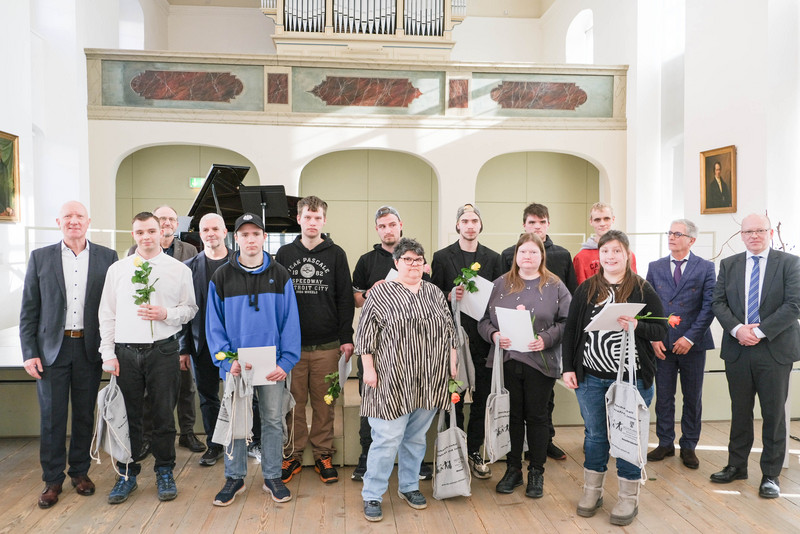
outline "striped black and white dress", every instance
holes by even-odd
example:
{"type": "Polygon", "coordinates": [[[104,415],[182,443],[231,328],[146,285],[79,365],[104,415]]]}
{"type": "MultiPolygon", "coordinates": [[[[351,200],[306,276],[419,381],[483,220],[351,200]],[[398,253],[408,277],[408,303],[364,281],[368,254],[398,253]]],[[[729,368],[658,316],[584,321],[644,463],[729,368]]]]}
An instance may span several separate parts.
{"type": "Polygon", "coordinates": [[[355,353],[360,354],[372,354],[377,377],[377,388],[364,385],[361,409],[362,416],[392,420],[418,409],[447,409],[449,401],[448,389],[450,352],[455,342],[455,329],[445,297],[439,288],[423,280],[416,295],[396,280],[373,286],[362,310],[355,338],[355,353]]]}
{"type": "MultiPolygon", "coordinates": [[[[584,353],[583,364],[585,371],[589,374],[602,378],[616,378],[623,346],[624,331],[612,331],[600,330],[588,332],[584,353]]],[[[608,304],[615,302],[615,296],[616,286],[612,286],[612,290],[605,301],[595,305],[591,313],[591,320],[608,304]]],[[[636,351],[636,370],[640,372],[640,365],[638,351],[636,351]]]]}

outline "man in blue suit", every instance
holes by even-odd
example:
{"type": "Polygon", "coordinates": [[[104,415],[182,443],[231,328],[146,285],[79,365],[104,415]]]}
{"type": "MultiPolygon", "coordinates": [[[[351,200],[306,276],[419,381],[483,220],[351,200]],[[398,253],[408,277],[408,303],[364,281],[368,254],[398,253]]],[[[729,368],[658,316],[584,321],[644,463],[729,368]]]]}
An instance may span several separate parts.
{"type": "Polygon", "coordinates": [[[46,486],[38,501],[39,508],[49,508],[57,502],[65,476],[64,471],[68,459],[71,482],[77,493],[86,496],[94,494],[95,486],[87,474],[91,463],[89,451],[94,428],[94,409],[101,376],[100,339],[98,317],[99,302],[107,270],[119,258],[115,251],[88,241],[86,235],[90,222],[86,208],[79,202],[71,201],[63,205],[56,220],[63,234],[62,242],[32,251],[28,262],[23,291],[19,330],[25,371],[36,380],[41,420],[40,461],[46,486]],[[68,456],[66,449],[66,438],[70,401],[72,420],[71,437],[68,456]]]}
{"type": "Polygon", "coordinates": [[[681,322],[676,327],[669,329],[665,340],[652,342],[657,357],[656,382],[656,407],[658,446],[647,455],[648,461],[658,461],[675,454],[675,395],[678,376],[680,374],[683,405],[681,420],[680,456],[685,466],[695,470],[700,466],[695,451],[701,429],[702,389],[707,349],[715,348],[709,327],[714,317],[711,305],[715,282],[715,264],[690,252],[691,246],[695,243],[698,233],[696,225],[687,219],[680,219],[672,222],[667,236],[670,255],[650,263],[646,279],[655,289],[662,301],[665,313],[680,316],[681,322]]]}

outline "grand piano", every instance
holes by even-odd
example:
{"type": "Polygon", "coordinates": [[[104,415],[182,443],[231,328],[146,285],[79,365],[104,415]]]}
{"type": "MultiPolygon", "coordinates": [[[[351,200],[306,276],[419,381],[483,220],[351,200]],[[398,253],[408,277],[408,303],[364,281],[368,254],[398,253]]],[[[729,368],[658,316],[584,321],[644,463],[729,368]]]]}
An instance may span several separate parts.
{"type": "Polygon", "coordinates": [[[199,220],[208,213],[217,213],[222,216],[229,231],[227,242],[229,248],[234,249],[233,238],[234,221],[245,212],[251,212],[262,216],[266,230],[268,251],[274,254],[281,245],[292,240],[301,231],[297,221],[297,204],[300,198],[286,195],[284,185],[272,185],[246,186],[241,184],[250,167],[233,165],[213,164],[198,195],[188,213],[190,220],[188,230],[180,235],[181,240],[192,244],[202,251],[203,246],[199,234],[199,220]]]}

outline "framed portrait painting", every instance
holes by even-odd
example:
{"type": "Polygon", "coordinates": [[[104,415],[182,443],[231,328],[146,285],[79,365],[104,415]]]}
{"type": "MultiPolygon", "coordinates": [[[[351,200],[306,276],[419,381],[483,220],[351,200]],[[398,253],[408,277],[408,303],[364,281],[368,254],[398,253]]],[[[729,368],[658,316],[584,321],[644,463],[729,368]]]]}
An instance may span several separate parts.
{"type": "Polygon", "coordinates": [[[736,174],[736,147],[732,145],[700,153],[700,184],[701,214],[733,213],[737,211],[736,203],[737,199],[736,174]]]}
{"type": "Polygon", "coordinates": [[[17,136],[0,131],[0,222],[19,222],[20,189],[19,166],[19,140],[17,136]]]}

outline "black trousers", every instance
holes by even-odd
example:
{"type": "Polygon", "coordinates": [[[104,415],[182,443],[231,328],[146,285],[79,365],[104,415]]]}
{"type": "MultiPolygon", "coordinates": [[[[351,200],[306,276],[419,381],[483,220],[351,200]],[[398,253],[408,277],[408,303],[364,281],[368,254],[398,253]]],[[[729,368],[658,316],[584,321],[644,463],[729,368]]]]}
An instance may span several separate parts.
{"type": "Polygon", "coordinates": [[[37,392],[40,408],[40,461],[42,469],[42,480],[48,483],[61,483],[66,479],[64,472],[68,460],[70,477],[87,474],[91,463],[90,449],[94,427],[94,411],[102,372],[100,361],[89,361],[86,354],[84,339],[64,337],[58,356],[51,366],[43,366],[42,378],[37,381],[37,392]],[[72,408],[71,438],[68,457],[66,449],[66,439],[70,400],[72,408]]]}
{"type": "Polygon", "coordinates": [[[543,472],[547,448],[550,439],[548,403],[555,384],[555,378],[546,376],[531,366],[515,360],[510,360],[504,363],[504,385],[510,396],[510,423],[511,450],[507,456],[507,464],[512,467],[521,468],[522,452],[526,432],[530,454],[530,468],[543,472]]]}
{"type": "Polygon", "coordinates": [[[219,394],[220,384],[219,368],[215,366],[206,346],[197,356],[192,358],[195,378],[200,405],[200,409],[204,428],[206,435],[206,442],[208,446],[212,445],[212,440],[216,422],[220,408],[220,398],[219,394]]]}

